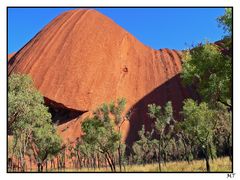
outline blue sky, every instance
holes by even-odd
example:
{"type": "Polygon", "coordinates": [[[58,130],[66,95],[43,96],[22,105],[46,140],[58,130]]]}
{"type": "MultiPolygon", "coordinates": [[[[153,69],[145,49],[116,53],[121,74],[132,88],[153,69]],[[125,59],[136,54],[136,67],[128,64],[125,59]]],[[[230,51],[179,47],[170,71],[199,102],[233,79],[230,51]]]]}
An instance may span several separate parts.
{"type": "MultiPolygon", "coordinates": [[[[223,30],[219,27],[216,18],[224,14],[224,8],[94,8],[109,17],[133,35],[143,43],[155,49],[165,48],[169,48],[181,50],[189,47],[193,44],[203,41],[208,40],[212,42],[216,41],[222,38],[224,34],[223,30]]],[[[22,47],[37,33],[54,18],[63,12],[75,8],[8,8],[8,53],[16,52],[22,47]]]]}

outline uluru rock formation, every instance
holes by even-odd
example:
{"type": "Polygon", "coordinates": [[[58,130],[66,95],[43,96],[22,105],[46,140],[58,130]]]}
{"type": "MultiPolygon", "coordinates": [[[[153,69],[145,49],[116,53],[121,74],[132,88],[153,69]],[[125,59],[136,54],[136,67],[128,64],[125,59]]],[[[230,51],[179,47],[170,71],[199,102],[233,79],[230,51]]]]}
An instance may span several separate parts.
{"type": "Polygon", "coordinates": [[[12,59],[10,58],[13,57],[15,53],[10,53],[12,54],[8,54],[8,60],[12,59]]]}
{"type": "Polygon", "coordinates": [[[131,121],[125,123],[123,128],[124,140],[130,143],[137,138],[137,132],[141,127],[143,122],[149,129],[149,119],[146,114],[148,103],[155,103],[163,106],[167,101],[172,100],[175,118],[179,118],[179,112],[182,106],[182,102],[186,97],[193,96],[191,90],[183,87],[179,75],[182,69],[181,64],[181,51],[167,49],[155,50],[143,44],[133,36],[106,16],[94,10],[82,10],[78,9],[63,13],[52,21],[45,27],[30,41],[25,46],[12,56],[8,63],[8,74],[17,73],[29,74],[32,78],[36,87],[43,95],[47,104],[50,108],[54,122],[58,122],[58,128],[65,140],[68,139],[73,140],[81,134],[80,129],[80,123],[91,111],[104,102],[108,102],[124,96],[127,100],[126,112],[132,111],[131,121]]]}

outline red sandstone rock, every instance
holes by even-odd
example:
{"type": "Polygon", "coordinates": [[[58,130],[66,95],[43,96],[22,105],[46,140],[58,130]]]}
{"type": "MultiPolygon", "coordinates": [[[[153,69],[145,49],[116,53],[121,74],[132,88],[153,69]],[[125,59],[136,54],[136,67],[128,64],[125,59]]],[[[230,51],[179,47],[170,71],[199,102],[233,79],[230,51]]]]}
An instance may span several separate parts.
{"type": "Polygon", "coordinates": [[[13,57],[15,53],[10,53],[12,54],[8,54],[8,60],[9,60],[13,57]]]}
{"type": "Polygon", "coordinates": [[[149,129],[150,127],[149,119],[147,116],[147,105],[150,103],[156,103],[163,106],[167,101],[172,100],[175,116],[179,118],[178,113],[182,106],[183,99],[191,95],[189,90],[183,88],[179,75],[182,69],[181,64],[181,52],[174,50],[167,49],[155,50],[143,44],[125,30],[119,26],[109,18],[94,10],[73,10],[64,13],[56,18],[45,27],[29,42],[9,60],[8,69],[8,74],[15,73],[21,73],[30,74],[37,88],[47,100],[54,102],[53,105],[61,105],[61,108],[65,108],[83,112],[88,111],[78,118],[62,123],[59,127],[59,131],[65,139],[69,138],[74,139],[80,135],[80,123],[91,111],[104,102],[108,102],[124,96],[127,100],[127,111],[131,110],[132,114],[131,121],[124,124],[123,128],[124,140],[131,142],[137,138],[137,132],[144,122],[149,129]]]}

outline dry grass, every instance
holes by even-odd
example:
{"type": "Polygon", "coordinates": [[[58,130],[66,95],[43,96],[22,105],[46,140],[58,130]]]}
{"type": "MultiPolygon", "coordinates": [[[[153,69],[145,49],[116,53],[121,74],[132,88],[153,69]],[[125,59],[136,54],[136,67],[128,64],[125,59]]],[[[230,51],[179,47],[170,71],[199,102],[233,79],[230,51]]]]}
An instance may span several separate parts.
{"type": "MultiPolygon", "coordinates": [[[[164,165],[162,163],[162,172],[206,172],[205,161],[203,160],[194,160],[189,165],[187,161],[169,162],[164,165]]],[[[232,164],[228,157],[223,157],[225,158],[220,158],[213,160],[215,161],[210,161],[211,168],[211,172],[231,172],[232,166],[232,164]]],[[[148,164],[144,166],[142,165],[138,165],[126,166],[126,170],[122,172],[158,172],[158,164],[148,164]]],[[[104,168],[98,169],[90,169],[85,168],[81,169],[66,169],[65,172],[109,172],[112,171],[108,168],[109,169],[104,168]]],[[[116,170],[119,171],[119,169],[116,170]]]]}
{"type": "MultiPolygon", "coordinates": [[[[165,165],[162,165],[162,172],[204,172],[206,171],[206,167],[205,162],[204,160],[194,160],[196,161],[192,161],[189,165],[187,161],[170,162],[165,165]]],[[[219,158],[215,160],[210,162],[212,172],[231,172],[231,168],[232,166],[230,161],[229,158],[225,157],[227,158],[219,158]]],[[[132,172],[136,171],[149,172],[154,172],[158,171],[158,165],[156,164],[149,164],[145,166],[146,167],[142,166],[136,165],[128,168],[127,171],[132,172]]]]}

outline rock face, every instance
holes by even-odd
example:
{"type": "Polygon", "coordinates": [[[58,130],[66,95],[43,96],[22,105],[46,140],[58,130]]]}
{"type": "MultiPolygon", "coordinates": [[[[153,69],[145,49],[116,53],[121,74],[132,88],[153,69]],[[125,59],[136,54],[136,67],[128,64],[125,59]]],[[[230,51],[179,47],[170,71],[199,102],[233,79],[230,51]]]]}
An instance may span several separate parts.
{"type": "Polygon", "coordinates": [[[15,53],[10,53],[12,54],[8,54],[8,60],[12,59],[10,58],[13,57],[15,53]]]}
{"type": "Polygon", "coordinates": [[[64,13],[57,17],[45,27],[30,41],[11,58],[8,63],[8,74],[19,73],[30,74],[38,90],[42,93],[45,98],[46,102],[59,125],[59,130],[63,137],[73,140],[81,134],[80,127],[81,122],[91,111],[104,102],[108,102],[124,96],[127,100],[126,112],[130,110],[132,115],[130,121],[124,124],[122,131],[125,139],[129,144],[137,138],[137,132],[141,127],[143,122],[150,129],[149,119],[146,115],[148,103],[156,103],[163,106],[168,100],[172,101],[174,110],[175,117],[179,119],[179,112],[182,106],[183,99],[192,95],[190,90],[182,87],[179,75],[182,69],[181,64],[181,52],[174,50],[167,49],[155,50],[148,47],[143,44],[125,30],[119,26],[109,18],[94,10],[73,10],[64,13]]]}

